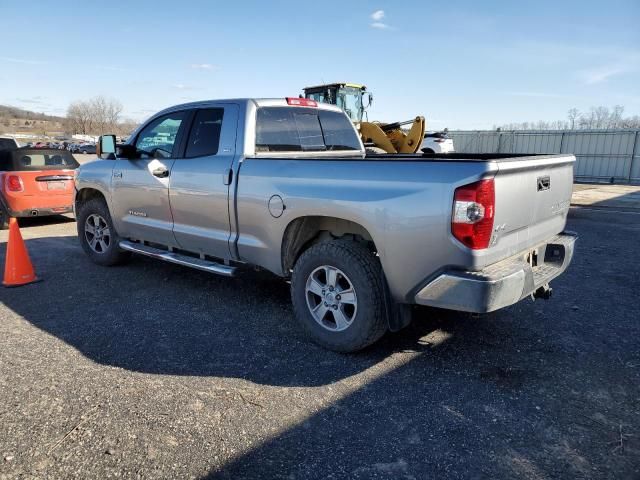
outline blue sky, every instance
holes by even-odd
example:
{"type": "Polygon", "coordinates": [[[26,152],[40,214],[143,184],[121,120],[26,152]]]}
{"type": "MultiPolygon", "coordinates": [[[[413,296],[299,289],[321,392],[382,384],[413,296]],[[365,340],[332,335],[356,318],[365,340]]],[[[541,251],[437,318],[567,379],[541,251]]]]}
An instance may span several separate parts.
{"type": "Polygon", "coordinates": [[[408,119],[420,113],[426,117],[428,128],[486,128],[508,122],[563,119],[571,106],[584,110],[594,105],[625,105],[625,115],[640,114],[640,0],[580,1],[347,1],[154,1],[142,0],[100,2],[0,0],[0,103],[63,115],[69,102],[97,95],[113,96],[125,105],[125,115],[140,120],[163,107],[198,99],[241,97],[276,97],[297,95],[303,86],[332,81],[364,82],[375,95],[369,119],[387,121],[408,119]]]}

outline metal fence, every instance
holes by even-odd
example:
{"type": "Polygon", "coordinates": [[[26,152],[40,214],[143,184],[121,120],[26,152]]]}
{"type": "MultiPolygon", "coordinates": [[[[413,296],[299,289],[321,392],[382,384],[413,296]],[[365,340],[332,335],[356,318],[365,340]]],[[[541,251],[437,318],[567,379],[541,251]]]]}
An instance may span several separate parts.
{"type": "Polygon", "coordinates": [[[535,131],[531,130],[515,131],[449,131],[450,135],[453,139],[455,151],[463,153],[537,153],[541,154],[564,153],[574,154],[577,160],[574,171],[576,181],[593,182],[631,183],[640,184],[640,130],[630,130],[557,130],[535,131]]]}

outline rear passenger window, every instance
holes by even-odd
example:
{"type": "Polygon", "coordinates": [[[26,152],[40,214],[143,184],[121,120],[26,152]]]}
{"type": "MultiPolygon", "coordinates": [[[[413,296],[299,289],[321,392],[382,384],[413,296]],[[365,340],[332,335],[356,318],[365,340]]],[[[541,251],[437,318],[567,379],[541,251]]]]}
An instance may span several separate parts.
{"type": "Polygon", "coordinates": [[[217,155],[219,147],[224,108],[215,108],[209,109],[198,110],[195,116],[189,137],[185,156],[189,158],[203,156],[217,155]]]}
{"type": "Polygon", "coordinates": [[[258,109],[256,129],[256,152],[284,152],[349,150],[361,150],[361,145],[359,139],[349,119],[343,114],[339,112],[309,108],[275,107],[263,107],[258,109]]]}

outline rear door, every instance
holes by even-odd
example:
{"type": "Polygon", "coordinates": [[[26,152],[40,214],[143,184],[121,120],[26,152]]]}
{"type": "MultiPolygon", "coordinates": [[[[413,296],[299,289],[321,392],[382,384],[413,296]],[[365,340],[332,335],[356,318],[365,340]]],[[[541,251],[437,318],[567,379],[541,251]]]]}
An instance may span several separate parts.
{"type": "Polygon", "coordinates": [[[120,236],[167,245],[174,246],[173,223],[169,202],[169,192],[170,172],[176,159],[190,112],[186,111],[177,111],[152,119],[141,131],[133,142],[138,152],[135,159],[119,158],[115,161],[112,176],[112,216],[120,236]]]}
{"type": "Polygon", "coordinates": [[[169,196],[173,220],[173,232],[179,247],[189,251],[224,259],[230,258],[229,241],[230,232],[229,211],[229,191],[232,180],[231,170],[236,148],[236,133],[238,122],[238,106],[234,104],[222,104],[196,110],[193,119],[184,150],[184,154],[172,165],[169,187],[169,196]]]}

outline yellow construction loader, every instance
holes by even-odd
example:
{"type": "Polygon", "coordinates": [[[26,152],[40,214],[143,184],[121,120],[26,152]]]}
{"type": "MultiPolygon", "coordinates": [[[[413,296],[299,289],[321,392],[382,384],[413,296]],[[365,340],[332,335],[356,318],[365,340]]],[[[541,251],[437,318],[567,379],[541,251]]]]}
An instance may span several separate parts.
{"type": "Polygon", "coordinates": [[[373,98],[364,85],[349,83],[333,83],[304,88],[304,97],[315,101],[337,105],[344,110],[358,128],[364,144],[369,147],[373,146],[375,151],[380,150],[387,153],[417,153],[422,143],[425,130],[425,119],[421,115],[411,120],[386,124],[378,122],[369,122],[365,117],[367,108],[371,105],[373,98]],[[404,131],[401,126],[412,124],[408,131],[404,131]]]}

